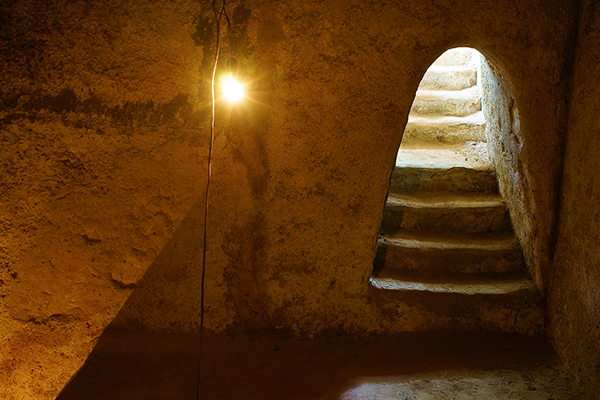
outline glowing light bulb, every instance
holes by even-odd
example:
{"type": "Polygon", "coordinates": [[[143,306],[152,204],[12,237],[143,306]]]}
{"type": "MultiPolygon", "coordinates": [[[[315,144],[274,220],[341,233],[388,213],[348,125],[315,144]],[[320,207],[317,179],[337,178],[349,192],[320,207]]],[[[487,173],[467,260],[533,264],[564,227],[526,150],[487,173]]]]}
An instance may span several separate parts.
{"type": "Polygon", "coordinates": [[[221,86],[223,91],[223,96],[230,102],[235,103],[239,101],[244,98],[244,89],[243,85],[236,80],[230,75],[223,79],[223,81],[221,86]]]}

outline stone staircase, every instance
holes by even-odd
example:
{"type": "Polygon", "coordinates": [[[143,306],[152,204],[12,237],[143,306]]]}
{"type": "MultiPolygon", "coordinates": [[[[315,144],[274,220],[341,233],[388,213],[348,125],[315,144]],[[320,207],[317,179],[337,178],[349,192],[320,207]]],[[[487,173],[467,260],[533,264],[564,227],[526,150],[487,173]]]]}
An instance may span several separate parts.
{"type": "Polygon", "coordinates": [[[508,211],[499,194],[495,171],[487,152],[485,125],[477,82],[477,65],[470,49],[454,49],[445,53],[431,66],[422,81],[414,101],[391,179],[371,282],[373,287],[384,296],[386,302],[400,302],[412,304],[421,308],[436,321],[425,329],[486,329],[520,333],[534,334],[543,332],[544,314],[540,294],[526,271],[521,248],[513,232],[508,211]]]}

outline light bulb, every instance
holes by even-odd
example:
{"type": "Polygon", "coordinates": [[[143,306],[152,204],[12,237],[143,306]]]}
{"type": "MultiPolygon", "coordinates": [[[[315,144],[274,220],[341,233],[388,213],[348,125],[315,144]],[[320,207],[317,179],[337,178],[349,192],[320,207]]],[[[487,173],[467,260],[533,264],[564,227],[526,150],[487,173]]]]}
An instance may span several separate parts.
{"type": "Polygon", "coordinates": [[[223,81],[221,86],[223,91],[223,95],[229,102],[234,103],[239,101],[244,98],[244,88],[242,84],[233,78],[230,74],[229,76],[225,77],[223,81]]]}

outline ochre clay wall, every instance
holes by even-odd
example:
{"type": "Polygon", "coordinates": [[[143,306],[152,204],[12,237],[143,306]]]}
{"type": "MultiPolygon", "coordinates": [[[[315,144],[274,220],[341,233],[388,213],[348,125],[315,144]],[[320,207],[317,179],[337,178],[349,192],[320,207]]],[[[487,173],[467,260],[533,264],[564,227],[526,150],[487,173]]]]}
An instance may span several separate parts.
{"type": "Polygon", "coordinates": [[[556,251],[548,294],[549,334],[566,366],[597,396],[600,391],[600,181],[600,118],[600,88],[598,84],[600,77],[600,11],[596,2],[585,0],[583,3],[573,78],[573,91],[570,110],[561,204],[559,217],[560,223],[556,251]]]}
{"type": "MultiPolygon", "coordinates": [[[[523,249],[527,267],[542,293],[546,290],[554,245],[557,222],[555,213],[560,185],[566,132],[566,105],[564,101],[568,92],[567,76],[570,76],[570,60],[563,64],[557,75],[545,75],[545,81],[538,84],[554,86],[559,100],[547,108],[547,100],[538,95],[544,90],[529,80],[535,75],[543,75],[534,64],[536,57],[532,54],[521,61],[528,68],[523,71],[510,71],[514,68],[490,54],[482,63],[482,102],[486,120],[486,130],[490,154],[495,164],[501,193],[509,208],[514,229],[523,249]],[[542,108],[549,114],[541,113],[542,108]]],[[[564,56],[569,60],[574,56],[573,47],[576,31],[574,24],[566,39],[572,44],[566,47],[564,56]]]]}
{"type": "Polygon", "coordinates": [[[533,133],[527,130],[530,124],[522,124],[519,105],[523,100],[517,100],[523,94],[516,91],[509,77],[503,69],[484,57],[481,64],[482,80],[482,105],[486,120],[486,134],[488,142],[488,150],[495,166],[501,194],[509,209],[514,230],[521,244],[528,269],[542,291],[545,289],[544,280],[548,271],[550,249],[552,245],[552,231],[556,223],[553,214],[557,183],[561,173],[560,164],[564,143],[560,136],[550,138],[555,141],[551,154],[540,148],[548,145],[546,137],[532,138],[533,133]],[[537,176],[529,166],[532,159],[540,156],[549,163],[548,176],[537,176]],[[532,181],[533,177],[537,178],[537,182],[532,181]]]}
{"type": "Polygon", "coordinates": [[[197,96],[202,87],[201,64],[204,52],[191,37],[197,32],[189,13],[200,12],[196,3],[45,1],[8,1],[0,7],[0,209],[0,399],[52,399],[84,361],[104,327],[112,320],[133,289],[195,204],[200,202],[205,169],[208,98],[197,96]]]}
{"type": "MultiPolygon", "coordinates": [[[[523,124],[528,120],[524,144],[537,150],[526,159],[535,206],[531,213],[533,243],[546,244],[553,214],[567,78],[564,65],[576,7],[565,1],[439,1],[405,0],[385,4],[355,1],[229,1],[233,27],[231,42],[249,85],[249,99],[233,110],[219,102],[209,214],[206,283],[206,328],[213,332],[279,329],[310,336],[330,332],[393,332],[436,327],[436,317],[410,304],[392,309],[367,297],[368,281],[389,176],[416,88],[427,67],[446,49],[457,46],[476,47],[507,73],[516,89],[523,124]]],[[[215,23],[209,1],[22,1],[3,2],[0,15],[0,129],[0,223],[0,368],[0,398],[52,399],[82,364],[103,329],[122,310],[115,323],[165,331],[194,331],[198,328],[203,201],[210,120],[209,80],[214,52],[215,23]]],[[[544,251],[531,257],[534,274],[549,263],[544,251]]]]}

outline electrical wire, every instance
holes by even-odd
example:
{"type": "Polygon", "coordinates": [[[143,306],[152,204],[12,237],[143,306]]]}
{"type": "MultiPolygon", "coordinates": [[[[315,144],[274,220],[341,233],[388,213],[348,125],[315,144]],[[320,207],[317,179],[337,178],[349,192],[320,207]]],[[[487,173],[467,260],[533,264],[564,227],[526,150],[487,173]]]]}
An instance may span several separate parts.
{"type": "Polygon", "coordinates": [[[207,176],[205,196],[204,221],[203,238],[203,250],[201,274],[200,316],[198,366],[197,379],[196,400],[200,400],[200,389],[201,367],[203,341],[204,319],[205,281],[206,263],[207,239],[208,211],[208,205],[212,175],[212,159],[215,131],[215,110],[216,106],[215,95],[215,81],[220,49],[220,30],[221,18],[225,16],[230,31],[230,21],[226,11],[226,0],[223,0],[221,10],[217,10],[216,4],[215,0],[212,0],[213,10],[216,22],[216,48],[211,81],[211,93],[212,105],[211,128],[207,166],[207,176]]]}

